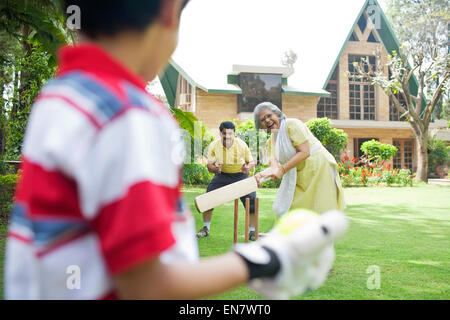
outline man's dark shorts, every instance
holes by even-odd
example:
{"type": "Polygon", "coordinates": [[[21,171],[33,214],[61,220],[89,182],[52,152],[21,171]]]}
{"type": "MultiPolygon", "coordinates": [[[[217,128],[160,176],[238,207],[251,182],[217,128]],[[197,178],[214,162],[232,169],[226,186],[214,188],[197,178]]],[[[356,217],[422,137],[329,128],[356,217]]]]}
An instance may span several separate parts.
{"type": "MultiPolygon", "coordinates": [[[[238,181],[248,178],[248,175],[241,172],[237,173],[225,173],[215,174],[215,175],[209,184],[207,188],[207,192],[217,189],[238,181]]],[[[250,213],[254,213],[255,204],[256,192],[253,192],[240,198],[245,208],[245,199],[250,197],[250,213]]]]}

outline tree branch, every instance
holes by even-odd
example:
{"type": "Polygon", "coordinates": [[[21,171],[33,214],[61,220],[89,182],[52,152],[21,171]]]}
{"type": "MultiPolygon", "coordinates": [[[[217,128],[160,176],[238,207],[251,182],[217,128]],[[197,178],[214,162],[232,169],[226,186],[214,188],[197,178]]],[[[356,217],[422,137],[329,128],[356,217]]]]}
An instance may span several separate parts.
{"type": "Polygon", "coordinates": [[[443,88],[444,87],[446,82],[450,77],[450,73],[448,70],[445,74],[443,79],[435,91],[431,100],[427,105],[425,111],[424,118],[424,122],[429,123],[432,114],[436,106],[439,101],[441,96],[442,96],[443,88]]]}

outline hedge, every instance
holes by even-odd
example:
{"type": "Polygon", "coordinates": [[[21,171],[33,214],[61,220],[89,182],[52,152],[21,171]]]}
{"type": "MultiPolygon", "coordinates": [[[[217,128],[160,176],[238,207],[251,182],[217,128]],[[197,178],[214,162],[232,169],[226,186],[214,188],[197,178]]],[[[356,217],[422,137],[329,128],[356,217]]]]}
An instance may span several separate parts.
{"type": "Polygon", "coordinates": [[[13,204],[13,200],[15,188],[18,176],[17,174],[9,174],[0,176],[0,220],[4,221],[8,221],[13,204]]]}

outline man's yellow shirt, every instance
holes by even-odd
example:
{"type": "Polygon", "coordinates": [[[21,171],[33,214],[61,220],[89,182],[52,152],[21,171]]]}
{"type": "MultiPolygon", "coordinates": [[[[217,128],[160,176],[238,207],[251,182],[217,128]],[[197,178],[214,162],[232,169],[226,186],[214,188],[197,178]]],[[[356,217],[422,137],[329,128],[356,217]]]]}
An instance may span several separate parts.
{"type": "Polygon", "coordinates": [[[234,138],[233,145],[228,149],[223,146],[222,140],[216,140],[211,143],[208,150],[208,161],[213,162],[217,162],[222,164],[222,172],[227,173],[236,173],[241,172],[242,165],[249,162],[252,162],[253,160],[250,150],[245,142],[238,138],[234,138]]]}

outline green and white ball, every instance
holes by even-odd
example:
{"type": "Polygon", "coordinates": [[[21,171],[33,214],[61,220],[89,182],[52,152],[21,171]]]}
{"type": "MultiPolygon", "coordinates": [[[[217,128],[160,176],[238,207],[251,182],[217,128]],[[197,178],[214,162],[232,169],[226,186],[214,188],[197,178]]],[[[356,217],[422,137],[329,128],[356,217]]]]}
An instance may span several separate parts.
{"type": "Polygon", "coordinates": [[[290,211],[281,217],[277,224],[275,228],[275,232],[281,235],[288,235],[295,230],[304,225],[308,223],[314,219],[318,217],[318,214],[310,210],[304,209],[295,209],[290,211]]]}

